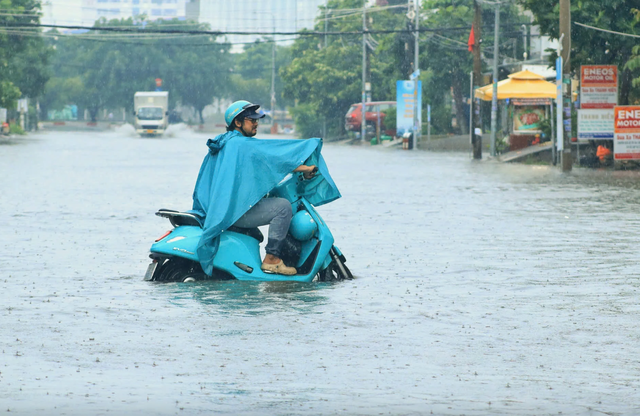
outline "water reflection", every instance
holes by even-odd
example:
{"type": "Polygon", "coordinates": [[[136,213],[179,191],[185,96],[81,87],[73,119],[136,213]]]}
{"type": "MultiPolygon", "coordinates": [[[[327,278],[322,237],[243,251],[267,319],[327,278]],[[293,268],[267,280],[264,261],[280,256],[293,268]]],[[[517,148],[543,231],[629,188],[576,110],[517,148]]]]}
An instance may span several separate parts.
{"type": "Polygon", "coordinates": [[[173,305],[180,307],[190,307],[193,299],[207,308],[210,312],[220,314],[245,315],[261,315],[275,313],[285,310],[300,313],[312,313],[317,307],[327,303],[330,290],[339,283],[262,282],[264,283],[231,280],[227,281],[218,281],[186,283],[151,284],[156,297],[165,297],[173,305]]]}

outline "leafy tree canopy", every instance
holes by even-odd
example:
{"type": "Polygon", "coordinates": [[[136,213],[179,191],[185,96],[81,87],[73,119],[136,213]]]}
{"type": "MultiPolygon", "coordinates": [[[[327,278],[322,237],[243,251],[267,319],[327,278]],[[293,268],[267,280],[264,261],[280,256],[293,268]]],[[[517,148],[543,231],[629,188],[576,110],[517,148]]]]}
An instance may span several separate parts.
{"type": "MultiPolygon", "coordinates": [[[[637,43],[638,39],[586,28],[574,24],[577,22],[607,30],[633,34],[640,34],[638,15],[633,12],[640,7],[637,0],[571,0],[571,19],[574,23],[571,28],[571,68],[575,73],[581,65],[617,65],[621,73],[620,82],[620,104],[628,104],[630,96],[639,97],[638,91],[632,91],[632,79],[638,76],[638,65],[629,63],[633,55],[632,50],[637,43]]],[[[521,4],[533,13],[535,19],[535,23],[540,25],[542,33],[556,39],[559,37],[559,4],[557,0],[520,0],[521,4]]]]}
{"type": "MultiPolygon", "coordinates": [[[[14,108],[17,99],[21,96],[35,98],[39,97],[43,92],[44,86],[49,76],[47,64],[51,51],[45,45],[39,34],[40,30],[6,30],[0,36],[0,107],[14,108]]],[[[5,25],[15,26],[39,23],[40,2],[35,0],[0,0],[0,8],[3,12],[1,19],[5,25]]]]}
{"type": "MultiPolygon", "coordinates": [[[[293,111],[301,135],[307,137],[321,134],[323,121],[329,121],[330,134],[339,135],[344,123],[344,116],[350,105],[361,101],[362,79],[362,35],[328,36],[326,48],[324,39],[316,37],[300,37],[292,47],[293,63],[281,71],[285,83],[284,92],[286,97],[296,100],[297,104],[293,111]]],[[[463,109],[464,97],[469,92],[468,75],[472,68],[472,57],[466,45],[473,16],[473,0],[426,0],[422,2],[420,28],[455,28],[436,32],[423,32],[420,36],[420,66],[422,73],[424,102],[433,104],[437,130],[448,132],[451,127],[450,91],[452,92],[457,106],[460,126],[466,126],[463,109]]],[[[396,100],[396,80],[407,79],[413,71],[414,49],[413,23],[407,19],[405,7],[368,9],[367,28],[371,30],[408,29],[409,31],[390,33],[372,33],[367,36],[368,51],[367,78],[372,87],[373,101],[396,100]]],[[[314,30],[325,30],[325,16],[329,18],[327,28],[331,32],[361,31],[362,27],[361,0],[331,0],[321,12],[314,30]]],[[[505,31],[501,37],[501,62],[504,55],[514,55],[522,51],[521,43],[508,41],[510,37],[521,40],[521,31],[505,31]]],[[[525,19],[519,16],[515,6],[502,7],[502,25],[508,27],[521,24],[525,19]]],[[[486,6],[483,10],[485,26],[493,26],[493,8],[486,6]]],[[[493,42],[493,30],[485,31],[483,47],[489,50],[493,42]]],[[[406,1],[393,1],[389,5],[407,5],[406,1]]]]}
{"type": "MultiPolygon", "coordinates": [[[[233,91],[233,99],[245,99],[251,102],[258,103],[265,109],[269,109],[271,100],[272,69],[274,69],[274,43],[269,39],[264,39],[245,46],[243,53],[233,55],[234,59],[232,79],[233,91]]],[[[275,94],[277,107],[282,107],[293,105],[293,101],[283,98],[283,85],[279,70],[291,63],[291,51],[289,47],[282,46],[275,43],[275,94]]]]}
{"type": "MultiPolygon", "coordinates": [[[[473,0],[429,0],[423,3],[425,19],[423,24],[428,27],[439,28],[457,28],[470,27],[463,30],[448,30],[438,33],[428,33],[422,37],[427,39],[423,44],[420,59],[422,68],[429,68],[423,77],[425,97],[435,110],[434,121],[436,131],[445,132],[450,129],[450,117],[442,112],[450,93],[454,100],[456,110],[459,132],[467,133],[468,123],[465,111],[465,97],[469,96],[470,84],[469,74],[473,69],[473,56],[468,50],[467,42],[474,13],[473,0]]],[[[500,53],[498,61],[501,65],[522,53],[521,32],[510,30],[513,26],[518,27],[527,20],[524,16],[520,16],[516,7],[503,5],[500,10],[500,53]]],[[[482,52],[485,57],[484,61],[492,62],[493,56],[495,11],[492,6],[482,5],[482,18],[483,26],[480,31],[482,40],[482,52]]],[[[503,76],[510,72],[504,71],[503,76]]]]}
{"type": "MultiPolygon", "coordinates": [[[[280,70],[284,83],[284,97],[298,102],[292,111],[299,133],[304,137],[318,136],[322,133],[323,123],[327,121],[330,134],[339,135],[343,128],[345,115],[350,105],[361,100],[362,46],[362,35],[344,35],[340,36],[328,36],[326,40],[318,37],[299,37],[292,47],[291,53],[294,58],[289,66],[280,70]]],[[[401,79],[400,69],[395,63],[395,34],[370,34],[367,39],[370,71],[367,78],[372,82],[372,100],[395,100],[395,79],[401,79]]],[[[358,9],[362,7],[362,0],[330,0],[327,5],[327,11],[323,9],[314,29],[322,32],[325,28],[324,16],[328,17],[327,26],[328,32],[345,31],[357,31],[362,29],[362,15],[358,13],[346,13],[338,11],[345,9],[358,9]]],[[[406,16],[392,11],[378,11],[369,15],[366,26],[371,30],[382,30],[394,28],[403,28],[406,16]]]]}
{"type": "Polygon", "coordinates": [[[122,35],[109,31],[96,30],[86,34],[60,37],[54,41],[57,52],[53,64],[56,74],[68,81],[57,80],[51,83],[51,93],[47,95],[46,104],[52,107],[62,105],[59,96],[65,88],[63,96],[70,101],[88,109],[94,119],[99,109],[123,107],[130,111],[133,107],[133,96],[136,91],[148,91],[156,89],[155,78],[163,79],[163,90],[169,91],[171,106],[177,102],[192,106],[200,113],[201,121],[203,108],[212,102],[214,97],[222,97],[227,93],[230,64],[228,45],[217,43],[215,37],[208,35],[185,35],[150,33],[146,29],[199,30],[209,30],[207,25],[190,23],[176,19],[148,22],[129,18],[118,20],[99,20],[93,27],[126,27],[139,29],[139,33],[122,35]],[[78,79],[83,87],[78,88],[78,79]]]}

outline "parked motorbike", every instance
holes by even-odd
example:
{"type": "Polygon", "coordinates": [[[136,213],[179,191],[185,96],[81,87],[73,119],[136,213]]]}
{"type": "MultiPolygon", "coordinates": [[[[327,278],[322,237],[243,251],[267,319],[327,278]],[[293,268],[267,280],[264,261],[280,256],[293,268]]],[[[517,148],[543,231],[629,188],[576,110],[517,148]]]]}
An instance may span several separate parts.
{"type": "Polygon", "coordinates": [[[298,274],[291,276],[269,273],[260,269],[262,263],[259,244],[265,239],[258,228],[246,229],[233,226],[221,233],[219,247],[213,259],[213,275],[206,275],[200,265],[196,249],[202,233],[203,219],[191,212],[182,212],[160,208],[156,215],[169,219],[174,228],[156,240],[149,253],[152,260],[143,279],[150,281],[167,282],[190,282],[215,279],[220,280],[286,281],[309,282],[316,280],[321,282],[337,280],[352,279],[353,275],[347,267],[345,257],[334,243],[334,238],[325,222],[306,197],[313,191],[301,172],[287,175],[269,194],[286,199],[292,204],[293,214],[282,258],[287,265],[295,265],[298,274]]]}

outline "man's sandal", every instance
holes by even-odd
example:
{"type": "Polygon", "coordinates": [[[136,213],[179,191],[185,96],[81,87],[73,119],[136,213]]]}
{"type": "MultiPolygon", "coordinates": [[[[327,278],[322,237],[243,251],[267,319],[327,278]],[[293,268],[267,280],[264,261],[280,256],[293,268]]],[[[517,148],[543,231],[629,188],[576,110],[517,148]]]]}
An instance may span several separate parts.
{"type": "Polygon", "coordinates": [[[297,275],[297,270],[293,267],[287,267],[281,259],[279,263],[275,264],[262,263],[261,268],[264,272],[285,275],[297,275]]]}

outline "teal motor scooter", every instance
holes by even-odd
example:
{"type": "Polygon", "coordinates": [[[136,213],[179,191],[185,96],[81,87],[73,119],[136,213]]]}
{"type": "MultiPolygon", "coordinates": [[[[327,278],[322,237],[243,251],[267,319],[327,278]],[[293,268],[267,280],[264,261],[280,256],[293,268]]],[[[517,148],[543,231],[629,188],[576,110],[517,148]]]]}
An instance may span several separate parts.
{"type": "Polygon", "coordinates": [[[314,189],[300,172],[287,175],[269,194],[286,199],[292,203],[293,215],[282,258],[287,265],[295,265],[298,275],[288,276],[264,272],[260,267],[262,263],[259,244],[265,239],[258,228],[248,229],[230,227],[220,235],[219,247],[213,260],[213,273],[209,277],[201,268],[196,249],[202,234],[203,219],[191,212],[182,212],[164,209],[159,210],[156,215],[169,219],[174,228],[155,241],[150,250],[151,262],[143,279],[150,281],[167,282],[191,282],[203,280],[226,280],[230,279],[260,281],[291,281],[304,282],[352,279],[353,276],[345,264],[345,257],[334,243],[334,238],[325,222],[306,198],[314,189]]]}

